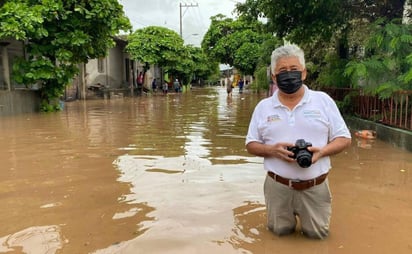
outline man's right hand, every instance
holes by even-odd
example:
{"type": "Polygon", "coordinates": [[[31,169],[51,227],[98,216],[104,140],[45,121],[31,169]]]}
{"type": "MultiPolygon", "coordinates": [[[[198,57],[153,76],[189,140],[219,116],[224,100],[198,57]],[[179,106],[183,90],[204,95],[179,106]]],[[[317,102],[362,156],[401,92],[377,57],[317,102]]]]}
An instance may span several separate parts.
{"type": "Polygon", "coordinates": [[[247,144],[246,148],[249,153],[259,156],[264,157],[273,157],[289,162],[293,162],[296,160],[288,156],[294,156],[294,154],[286,148],[291,147],[295,145],[292,143],[283,142],[275,144],[262,144],[258,142],[252,142],[248,144],[247,144]]]}

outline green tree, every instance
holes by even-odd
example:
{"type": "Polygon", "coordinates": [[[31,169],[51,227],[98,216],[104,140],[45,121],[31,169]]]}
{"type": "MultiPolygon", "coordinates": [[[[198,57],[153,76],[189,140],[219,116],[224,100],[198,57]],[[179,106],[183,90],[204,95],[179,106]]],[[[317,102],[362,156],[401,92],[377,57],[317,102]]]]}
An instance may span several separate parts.
{"type": "Polygon", "coordinates": [[[366,92],[373,94],[378,94],[383,98],[390,96],[394,91],[403,90],[408,90],[412,89],[412,24],[401,24],[398,19],[388,22],[383,19],[375,22],[371,25],[371,36],[365,48],[365,52],[360,59],[355,59],[348,63],[345,74],[351,78],[355,86],[359,87],[363,87],[366,92]]]}
{"type": "Polygon", "coordinates": [[[209,57],[217,60],[221,63],[228,64],[234,67],[244,74],[252,74],[256,68],[260,56],[259,54],[262,43],[272,36],[259,32],[262,24],[258,21],[250,22],[243,19],[234,20],[223,15],[219,14],[211,18],[211,24],[205,35],[201,45],[204,50],[209,57]]]}
{"type": "Polygon", "coordinates": [[[212,58],[217,59],[221,63],[233,65],[234,57],[230,49],[231,44],[227,41],[226,37],[233,33],[233,19],[227,17],[219,13],[218,15],[211,17],[211,24],[202,41],[201,46],[208,55],[212,58]]]}
{"type": "Polygon", "coordinates": [[[249,19],[262,17],[267,18],[268,31],[274,32],[278,36],[282,38],[287,38],[292,41],[299,44],[310,42],[317,38],[327,40],[337,33],[342,33],[346,29],[350,28],[350,21],[354,19],[364,20],[364,22],[371,23],[382,17],[386,17],[390,20],[396,18],[401,18],[403,14],[403,8],[406,0],[386,1],[352,0],[303,0],[299,1],[279,0],[247,0],[243,3],[237,4],[236,10],[239,14],[249,17],[249,19]]]}
{"type": "Polygon", "coordinates": [[[182,71],[186,74],[185,76],[188,81],[196,80],[200,81],[204,80],[208,80],[217,73],[219,73],[219,69],[218,62],[214,61],[214,60],[209,58],[200,47],[196,47],[189,45],[185,46],[189,51],[189,57],[192,64],[190,73],[185,72],[183,67],[182,71]]]}
{"type": "Polygon", "coordinates": [[[268,69],[270,70],[271,59],[271,54],[275,49],[284,43],[276,37],[271,37],[263,43],[260,49],[258,63],[256,69],[254,73],[255,81],[252,85],[255,90],[259,92],[261,90],[267,90],[269,87],[269,82],[271,79],[270,73],[268,73],[268,69]]]}
{"type": "Polygon", "coordinates": [[[105,56],[114,43],[113,37],[121,31],[125,31],[131,28],[130,22],[125,15],[122,7],[117,0],[90,0],[86,1],[78,0],[6,0],[4,4],[0,9],[0,38],[9,37],[25,41],[25,46],[28,57],[17,61],[13,68],[15,72],[13,75],[17,82],[24,84],[28,86],[35,83],[40,84],[42,102],[41,109],[45,111],[52,111],[59,110],[58,98],[63,94],[65,87],[78,71],[76,67],[77,63],[85,63],[90,59],[105,56]]]}
{"type": "Polygon", "coordinates": [[[183,57],[187,56],[184,46],[182,38],[174,31],[164,27],[154,26],[150,26],[134,31],[128,38],[128,44],[125,49],[131,54],[131,58],[146,64],[147,66],[156,64],[163,67],[167,70],[175,68],[182,60],[183,57]]]}
{"type": "Polygon", "coordinates": [[[179,77],[184,84],[188,84],[194,76],[204,77],[211,74],[207,72],[208,68],[213,68],[216,63],[208,60],[200,48],[189,45],[185,46],[182,38],[174,31],[164,27],[154,26],[150,26],[145,28],[137,30],[129,36],[126,48],[132,58],[143,63],[148,67],[155,64],[160,66],[168,73],[174,77],[179,77]]]}
{"type": "Polygon", "coordinates": [[[340,0],[322,0],[318,1],[308,0],[299,1],[279,0],[274,1],[270,0],[246,0],[245,3],[237,5],[237,11],[242,14],[249,16],[255,15],[267,18],[268,29],[281,38],[287,37],[291,40],[297,43],[305,41],[310,41],[313,37],[330,38],[333,33],[342,22],[344,11],[342,13],[344,1],[340,0]]]}
{"type": "Polygon", "coordinates": [[[411,68],[412,58],[411,54],[410,25],[401,24],[400,20],[405,16],[411,18],[411,12],[404,13],[405,2],[411,5],[411,0],[381,1],[355,0],[305,0],[301,1],[275,0],[247,0],[243,3],[237,4],[237,12],[251,20],[263,17],[267,19],[267,29],[281,37],[298,44],[305,50],[309,72],[309,80],[313,80],[329,86],[361,86],[368,92],[384,97],[388,96],[394,91],[402,89],[411,89],[412,72],[411,68]]]}

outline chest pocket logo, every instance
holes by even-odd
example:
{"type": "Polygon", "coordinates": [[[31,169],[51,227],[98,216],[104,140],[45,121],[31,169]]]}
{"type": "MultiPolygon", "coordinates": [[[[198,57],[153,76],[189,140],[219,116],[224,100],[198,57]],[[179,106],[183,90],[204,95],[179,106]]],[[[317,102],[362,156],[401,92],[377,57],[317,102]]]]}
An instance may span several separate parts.
{"type": "Polygon", "coordinates": [[[280,121],[281,119],[279,115],[275,114],[276,115],[271,115],[267,117],[267,121],[268,123],[280,121]]]}
{"type": "Polygon", "coordinates": [[[304,109],[303,114],[306,119],[319,119],[321,118],[321,114],[320,110],[305,110],[304,109]]]}

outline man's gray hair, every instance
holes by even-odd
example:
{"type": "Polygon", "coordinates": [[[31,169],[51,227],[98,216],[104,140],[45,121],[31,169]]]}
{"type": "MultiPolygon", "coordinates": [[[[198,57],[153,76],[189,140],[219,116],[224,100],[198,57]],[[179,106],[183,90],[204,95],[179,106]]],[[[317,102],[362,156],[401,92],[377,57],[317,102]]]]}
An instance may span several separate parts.
{"type": "Polygon", "coordinates": [[[304,54],[303,50],[296,45],[294,44],[288,44],[277,48],[272,52],[271,59],[271,70],[273,74],[278,60],[283,57],[297,57],[299,61],[303,68],[305,68],[305,61],[304,54]]]}

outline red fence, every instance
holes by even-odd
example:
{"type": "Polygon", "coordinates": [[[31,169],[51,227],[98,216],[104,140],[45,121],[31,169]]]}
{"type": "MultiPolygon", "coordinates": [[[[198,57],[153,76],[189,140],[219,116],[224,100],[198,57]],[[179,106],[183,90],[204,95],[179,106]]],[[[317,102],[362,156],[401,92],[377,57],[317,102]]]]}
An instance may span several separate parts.
{"type": "Polygon", "coordinates": [[[362,89],[354,89],[328,88],[323,90],[326,92],[333,98],[338,101],[345,101],[347,107],[351,113],[359,117],[398,128],[409,130],[412,130],[412,91],[401,91],[394,94],[389,98],[385,99],[381,99],[377,96],[364,95],[362,89]],[[344,98],[349,95],[349,98],[344,98]]]}

